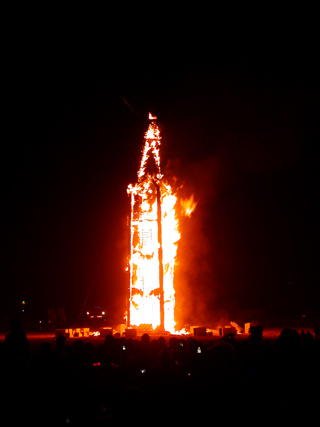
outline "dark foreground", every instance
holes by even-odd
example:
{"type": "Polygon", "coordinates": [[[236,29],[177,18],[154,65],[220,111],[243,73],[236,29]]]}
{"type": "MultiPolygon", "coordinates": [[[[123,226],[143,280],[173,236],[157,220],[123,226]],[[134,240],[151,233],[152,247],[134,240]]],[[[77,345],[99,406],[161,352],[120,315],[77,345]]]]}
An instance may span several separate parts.
{"type": "Polygon", "coordinates": [[[147,425],[211,425],[222,423],[228,425],[245,421],[246,424],[304,422],[314,419],[319,410],[320,342],[313,333],[284,329],[277,334],[270,335],[254,328],[250,336],[234,337],[208,337],[197,340],[193,337],[150,337],[146,334],[138,339],[115,338],[109,335],[106,339],[90,340],[56,340],[51,336],[40,338],[18,334],[8,342],[0,341],[1,381],[1,418],[8,421],[2,425],[19,425],[19,423],[46,426],[80,425],[89,426],[111,426],[132,424],[147,425]]]}

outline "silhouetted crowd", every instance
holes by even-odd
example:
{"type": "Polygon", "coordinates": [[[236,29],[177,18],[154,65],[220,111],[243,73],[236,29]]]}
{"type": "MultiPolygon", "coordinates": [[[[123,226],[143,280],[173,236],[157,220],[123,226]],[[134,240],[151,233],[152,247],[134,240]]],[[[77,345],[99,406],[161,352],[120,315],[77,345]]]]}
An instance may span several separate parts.
{"type": "Polygon", "coordinates": [[[298,334],[294,329],[284,329],[276,340],[264,340],[262,327],[252,327],[248,338],[239,338],[233,335],[202,341],[193,337],[180,338],[176,337],[153,338],[146,334],[139,339],[117,338],[109,334],[101,344],[79,339],[71,341],[59,336],[54,343],[46,341],[30,349],[28,339],[17,323],[11,322],[11,332],[1,344],[1,358],[2,420],[8,420],[1,425],[39,425],[43,426],[82,425],[87,426],[148,425],[214,425],[218,423],[226,425],[243,422],[247,425],[289,423],[298,421],[307,422],[318,417],[319,410],[320,350],[319,331],[298,334]]]}

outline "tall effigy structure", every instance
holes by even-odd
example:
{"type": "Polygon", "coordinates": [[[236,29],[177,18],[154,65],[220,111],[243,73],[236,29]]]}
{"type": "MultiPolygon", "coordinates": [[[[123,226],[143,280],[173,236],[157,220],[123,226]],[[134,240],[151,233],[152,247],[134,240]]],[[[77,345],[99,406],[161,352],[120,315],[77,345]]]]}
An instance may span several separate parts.
{"type": "Polygon", "coordinates": [[[155,117],[149,114],[149,126],[144,138],[145,139],[141,162],[138,174],[138,181],[134,186],[130,184],[128,188],[128,193],[131,197],[130,234],[130,253],[129,257],[130,279],[127,323],[129,327],[138,327],[142,325],[162,333],[166,331],[174,332],[175,323],[174,316],[175,297],[173,279],[177,248],[177,243],[180,238],[176,213],[176,205],[177,197],[173,194],[171,186],[167,183],[161,172],[160,155],[160,146],[161,142],[160,131],[155,117]]]}

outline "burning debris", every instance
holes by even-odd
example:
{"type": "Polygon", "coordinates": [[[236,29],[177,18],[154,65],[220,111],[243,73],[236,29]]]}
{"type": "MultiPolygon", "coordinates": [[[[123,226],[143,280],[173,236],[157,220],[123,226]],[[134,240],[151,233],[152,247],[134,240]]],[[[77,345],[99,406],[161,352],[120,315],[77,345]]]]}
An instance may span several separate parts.
{"type": "MultiPolygon", "coordinates": [[[[146,133],[140,168],[138,172],[138,181],[134,186],[130,184],[127,191],[131,198],[130,233],[130,258],[129,262],[130,276],[130,291],[127,318],[127,326],[151,325],[153,329],[162,333],[166,331],[174,333],[176,324],[174,313],[175,304],[174,271],[176,260],[178,242],[180,237],[177,207],[177,197],[161,172],[160,157],[160,146],[161,140],[159,127],[156,122],[156,117],[149,114],[150,123],[146,133]]],[[[192,196],[190,200],[180,200],[180,208],[189,217],[197,205],[192,196]]]]}

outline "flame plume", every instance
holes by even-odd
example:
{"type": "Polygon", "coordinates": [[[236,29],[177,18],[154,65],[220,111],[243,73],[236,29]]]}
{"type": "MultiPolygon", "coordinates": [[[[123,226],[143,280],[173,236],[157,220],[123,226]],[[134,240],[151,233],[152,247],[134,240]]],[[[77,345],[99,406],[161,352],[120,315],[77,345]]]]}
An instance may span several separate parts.
{"type": "Polygon", "coordinates": [[[194,197],[193,193],[189,199],[182,199],[180,200],[180,204],[182,209],[182,213],[184,216],[191,217],[191,216],[195,209],[197,205],[197,202],[195,202],[194,197]]]}

